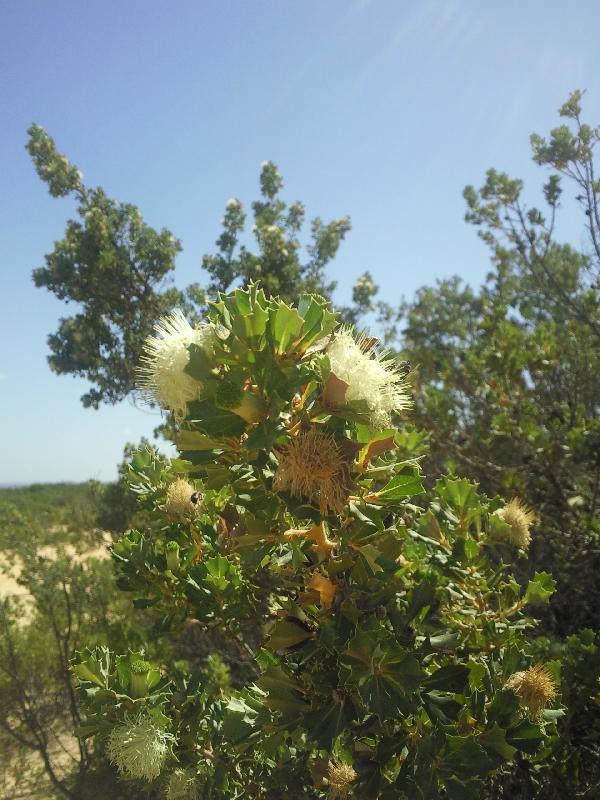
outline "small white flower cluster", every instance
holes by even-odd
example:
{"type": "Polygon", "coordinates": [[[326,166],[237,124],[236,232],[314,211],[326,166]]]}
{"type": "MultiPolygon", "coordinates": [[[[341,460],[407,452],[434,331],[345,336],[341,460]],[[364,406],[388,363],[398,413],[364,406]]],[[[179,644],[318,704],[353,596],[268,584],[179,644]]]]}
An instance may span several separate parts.
{"type": "Polygon", "coordinates": [[[115,726],[109,735],[106,747],[106,753],[109,759],[118,769],[120,773],[132,778],[141,779],[151,781],[158,777],[168,756],[171,745],[175,742],[175,737],[161,726],[158,721],[140,711],[136,716],[128,717],[121,723],[115,726]]]}
{"type": "Polygon", "coordinates": [[[138,383],[148,399],[164,408],[172,410],[177,418],[185,417],[187,403],[200,397],[203,385],[184,371],[189,361],[188,347],[191,343],[200,346],[210,354],[213,350],[214,334],[213,328],[209,325],[193,328],[180,310],[176,310],[171,314],[160,319],[155,327],[155,335],[147,338],[144,347],[145,354],[141,357],[142,365],[138,370],[138,383]]]}
{"type": "Polygon", "coordinates": [[[350,328],[342,327],[327,348],[331,370],[336,377],[348,384],[345,399],[347,403],[364,402],[369,408],[371,423],[375,428],[382,429],[391,426],[393,414],[411,407],[412,403],[408,385],[403,375],[399,373],[395,360],[386,351],[378,351],[375,345],[366,337],[355,338],[350,328]]]}

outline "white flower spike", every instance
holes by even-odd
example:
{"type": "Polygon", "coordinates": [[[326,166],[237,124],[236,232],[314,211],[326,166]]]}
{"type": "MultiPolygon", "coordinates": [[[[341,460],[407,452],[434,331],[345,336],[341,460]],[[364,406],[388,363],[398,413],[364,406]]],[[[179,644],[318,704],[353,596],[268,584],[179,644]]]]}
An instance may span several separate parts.
{"type": "Polygon", "coordinates": [[[350,327],[342,327],[336,334],[326,350],[333,374],[348,385],[345,395],[345,403],[362,402],[366,404],[370,412],[371,424],[379,430],[391,426],[393,414],[412,407],[412,400],[405,377],[398,369],[398,365],[388,352],[381,350],[364,334],[356,339],[350,327]]]}
{"type": "Polygon", "coordinates": [[[207,324],[195,330],[179,309],[160,319],[155,326],[155,334],[147,338],[144,345],[144,354],[141,358],[142,365],[138,370],[138,384],[151,402],[156,402],[162,407],[173,411],[177,418],[184,418],[186,411],[186,403],[199,398],[202,390],[202,384],[183,371],[189,360],[188,346],[194,343],[211,354],[214,334],[212,327],[207,324]]]}

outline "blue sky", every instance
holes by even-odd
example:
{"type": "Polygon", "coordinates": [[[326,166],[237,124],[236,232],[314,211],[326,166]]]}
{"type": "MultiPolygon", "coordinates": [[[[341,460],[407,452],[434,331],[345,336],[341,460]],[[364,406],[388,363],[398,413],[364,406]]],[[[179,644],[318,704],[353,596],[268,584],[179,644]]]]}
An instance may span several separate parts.
{"type": "MultiPolygon", "coordinates": [[[[35,121],[47,129],[92,185],[101,184],[112,197],[137,204],[150,224],[169,227],[184,243],[175,278],[180,286],[202,279],[201,255],[212,251],[226,200],[235,195],[247,204],[256,198],[260,162],[275,159],[284,174],[287,198],[304,200],[308,214],[326,219],[350,213],[354,227],[329,273],[339,280],[338,301],[347,301],[354,278],[369,268],[388,302],[411,296],[419,286],[456,273],[474,285],[483,281],[489,264],[486,250],[463,220],[462,186],[480,182],[491,165],[525,179],[535,200],[542,176],[530,160],[528,137],[533,130],[544,133],[557,124],[556,110],[573,88],[586,88],[585,111],[590,123],[600,121],[600,51],[597,46],[600,6],[595,0],[581,0],[569,6],[562,0],[451,1],[447,0],[163,0],[85,0],[4,0],[0,4],[0,231],[3,245],[0,272],[0,409],[4,426],[0,451],[0,482],[112,479],[125,442],[150,434],[158,419],[125,403],[96,412],[80,407],[85,381],[52,374],[46,365],[46,337],[71,309],[31,283],[31,269],[41,265],[74,209],[70,201],[50,198],[25,153],[26,128],[35,121]]],[[[578,241],[566,215],[563,232],[578,241]]]]}

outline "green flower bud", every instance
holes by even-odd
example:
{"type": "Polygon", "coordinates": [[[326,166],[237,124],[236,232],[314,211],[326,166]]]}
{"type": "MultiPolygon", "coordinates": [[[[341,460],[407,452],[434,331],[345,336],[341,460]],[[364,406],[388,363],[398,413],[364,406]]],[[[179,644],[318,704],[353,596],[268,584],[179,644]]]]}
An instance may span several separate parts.
{"type": "Polygon", "coordinates": [[[215,394],[215,403],[218,407],[232,412],[244,419],[249,424],[257,422],[265,418],[266,413],[266,407],[263,399],[252,393],[244,390],[239,384],[226,378],[218,384],[215,394]]]}
{"type": "Polygon", "coordinates": [[[151,668],[151,664],[148,662],[142,659],[134,661],[131,665],[130,689],[131,695],[134,699],[144,697],[148,694],[147,679],[148,673],[151,668]]]}
{"type": "Polygon", "coordinates": [[[165,553],[168,569],[172,572],[177,572],[180,566],[179,551],[179,545],[176,541],[172,540],[165,545],[165,553]]]}

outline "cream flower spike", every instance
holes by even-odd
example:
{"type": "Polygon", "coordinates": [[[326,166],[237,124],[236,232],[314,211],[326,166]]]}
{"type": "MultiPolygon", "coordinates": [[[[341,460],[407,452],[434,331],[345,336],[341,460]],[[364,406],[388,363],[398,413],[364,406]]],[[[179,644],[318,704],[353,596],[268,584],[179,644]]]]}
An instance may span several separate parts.
{"type": "Polygon", "coordinates": [[[330,762],[328,766],[327,775],[329,785],[328,800],[341,800],[350,796],[353,782],[357,777],[356,771],[350,766],[346,764],[338,762],[330,762]]]}
{"type": "Polygon", "coordinates": [[[370,338],[363,334],[356,338],[351,328],[345,325],[334,336],[326,351],[329,358],[331,369],[335,376],[349,385],[345,395],[345,402],[362,401],[369,407],[372,425],[380,430],[391,425],[393,414],[412,407],[413,403],[405,377],[399,370],[396,361],[387,351],[379,349],[370,338]]]}
{"type": "Polygon", "coordinates": [[[121,723],[114,727],[109,736],[106,747],[106,753],[109,759],[118,769],[120,773],[129,777],[151,781],[158,777],[169,754],[170,748],[175,741],[175,737],[164,729],[156,720],[143,713],[139,713],[136,717],[128,717],[121,723]]]}
{"type": "Polygon", "coordinates": [[[178,309],[156,322],[155,334],[148,337],[144,344],[144,354],[141,358],[142,364],[137,370],[138,384],[149,401],[158,403],[161,407],[172,410],[177,418],[185,417],[187,403],[198,398],[202,390],[202,384],[183,371],[189,360],[188,346],[195,343],[211,354],[214,333],[211,326],[205,325],[197,329],[192,327],[181,311],[178,309]]]}
{"type": "Polygon", "coordinates": [[[516,694],[531,720],[540,721],[543,717],[543,713],[548,704],[556,697],[557,691],[555,681],[549,670],[543,665],[537,664],[524,671],[513,674],[505,684],[504,688],[512,690],[516,694]]]}
{"type": "Polygon", "coordinates": [[[508,536],[509,542],[523,549],[527,549],[531,541],[530,527],[536,522],[536,514],[516,497],[507,504],[495,512],[493,512],[511,527],[508,536]]]}

